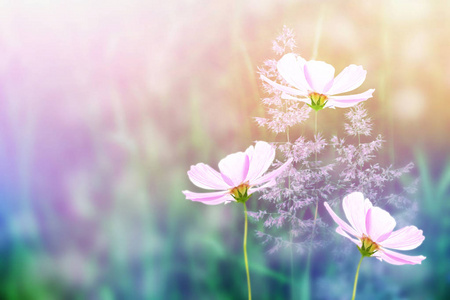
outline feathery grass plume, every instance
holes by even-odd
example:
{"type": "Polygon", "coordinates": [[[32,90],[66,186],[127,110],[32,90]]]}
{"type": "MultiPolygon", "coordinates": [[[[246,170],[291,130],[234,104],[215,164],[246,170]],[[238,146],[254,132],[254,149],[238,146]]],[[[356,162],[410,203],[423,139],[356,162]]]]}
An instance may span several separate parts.
{"type": "MultiPolygon", "coordinates": [[[[255,119],[259,126],[265,127],[274,133],[281,133],[286,132],[288,128],[304,122],[309,116],[310,108],[303,103],[296,100],[291,100],[281,99],[281,91],[271,86],[270,84],[263,82],[264,89],[271,96],[261,99],[266,108],[269,118],[256,117],[255,119]]],[[[291,51],[296,47],[293,32],[292,30],[285,26],[284,26],[281,34],[274,40],[272,49],[277,55],[281,56],[286,53],[291,51]]],[[[269,78],[275,78],[280,82],[287,83],[277,71],[277,60],[273,59],[269,59],[264,62],[262,66],[258,68],[259,74],[269,78]]]]}
{"type": "Polygon", "coordinates": [[[350,193],[354,191],[359,191],[363,193],[377,205],[391,204],[399,208],[413,207],[407,195],[415,192],[417,183],[417,180],[405,187],[400,187],[396,190],[399,194],[392,193],[388,190],[387,186],[403,175],[411,171],[414,166],[412,162],[403,167],[395,168],[392,164],[387,167],[382,166],[373,160],[377,157],[377,152],[382,148],[384,141],[380,134],[365,143],[360,143],[360,136],[370,137],[373,129],[373,124],[363,104],[359,104],[348,111],[345,116],[348,122],[344,124],[346,135],[345,139],[334,135],[329,142],[336,154],[336,175],[338,176],[337,185],[341,195],[350,193]],[[358,144],[355,145],[348,143],[352,136],[358,136],[358,144]]]}
{"type": "MultiPolygon", "coordinates": [[[[319,197],[324,197],[330,194],[334,187],[326,182],[330,181],[333,164],[324,165],[319,161],[314,161],[314,156],[322,152],[328,144],[321,134],[317,134],[312,141],[302,136],[291,142],[289,136],[289,129],[294,126],[305,122],[309,117],[311,110],[305,103],[295,100],[281,98],[282,92],[264,81],[263,85],[269,97],[261,99],[268,113],[268,118],[254,118],[260,127],[264,127],[277,134],[283,133],[287,134],[287,141],[275,144],[287,160],[292,158],[293,162],[277,180],[278,184],[262,193],[261,199],[268,201],[275,212],[268,212],[264,210],[248,213],[256,220],[263,220],[266,228],[279,228],[289,225],[289,240],[283,235],[279,236],[259,231],[257,235],[272,246],[268,252],[274,252],[281,248],[292,246],[299,252],[303,252],[307,248],[314,235],[311,229],[323,227],[323,223],[318,219],[314,227],[313,215],[308,209],[313,207],[319,197]],[[291,242],[294,237],[298,241],[295,243],[291,242]]],[[[273,43],[273,51],[280,56],[292,51],[295,46],[292,30],[284,27],[282,32],[273,43]]],[[[277,70],[277,60],[269,59],[259,69],[260,75],[270,78],[274,78],[284,84],[288,84],[277,70]]]]}
{"type": "MultiPolygon", "coordinates": [[[[291,127],[304,123],[309,117],[311,110],[305,103],[290,99],[281,98],[282,92],[263,80],[262,84],[268,96],[262,99],[267,112],[268,118],[255,118],[259,126],[264,127],[280,136],[286,133],[286,142],[276,142],[276,146],[283,156],[281,160],[292,159],[293,162],[277,180],[277,184],[263,191],[261,197],[267,204],[266,208],[249,214],[254,220],[262,222],[267,231],[257,231],[257,236],[270,246],[269,253],[273,253],[282,248],[292,247],[298,252],[302,253],[310,247],[316,248],[326,244],[318,232],[324,232],[327,226],[321,220],[319,215],[314,222],[314,207],[317,202],[327,201],[334,204],[345,195],[355,191],[361,191],[377,205],[391,204],[397,207],[412,207],[407,195],[414,190],[414,185],[404,188],[400,194],[392,193],[387,187],[413,167],[412,163],[397,169],[392,166],[384,167],[373,161],[384,142],[380,134],[370,139],[374,126],[362,103],[351,108],[345,115],[347,122],[342,126],[345,130],[345,137],[332,136],[328,141],[324,135],[316,134],[311,141],[304,135],[291,140],[289,132],[291,127]],[[358,136],[358,144],[348,143],[358,136]],[[361,143],[361,136],[365,137],[365,142],[361,143]],[[328,157],[335,157],[331,161],[328,157]]],[[[280,56],[293,49],[294,43],[291,30],[285,27],[280,35],[274,42],[274,52],[280,56]]],[[[258,69],[262,76],[275,79],[282,84],[287,84],[277,71],[276,67],[277,61],[269,59],[258,69]]]]}

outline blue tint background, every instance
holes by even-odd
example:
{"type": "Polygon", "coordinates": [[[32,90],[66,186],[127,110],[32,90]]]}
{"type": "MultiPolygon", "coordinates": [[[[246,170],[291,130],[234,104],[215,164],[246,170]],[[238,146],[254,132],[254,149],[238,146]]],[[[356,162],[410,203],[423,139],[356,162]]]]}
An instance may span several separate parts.
{"type": "MultiPolygon", "coordinates": [[[[299,54],[311,58],[319,15],[324,15],[317,59],[333,64],[338,71],[351,63],[363,65],[369,72],[363,87],[376,89],[374,96],[366,105],[375,124],[374,132],[384,134],[386,145],[379,158],[379,163],[401,167],[412,160],[417,165],[405,182],[420,177],[416,201],[419,210],[410,223],[423,229],[426,237],[423,245],[410,253],[428,256],[422,265],[397,267],[368,258],[362,264],[357,299],[447,299],[450,295],[450,201],[450,171],[449,148],[450,110],[447,104],[450,90],[450,3],[446,1],[205,1],[39,1],[2,1],[0,5],[0,293],[1,299],[245,299],[247,291],[242,253],[243,211],[238,205],[208,206],[184,200],[181,190],[194,188],[185,174],[191,165],[201,161],[214,166],[227,154],[245,149],[255,140],[274,141],[277,137],[256,126],[253,117],[265,115],[260,99],[264,94],[256,71],[265,59],[276,58],[271,50],[271,42],[286,24],[295,31],[299,54]]],[[[291,272],[287,250],[270,255],[253,230],[264,230],[261,223],[250,223],[249,256],[254,299],[300,299],[300,284],[290,288],[291,272]]],[[[312,299],[349,299],[359,253],[337,236],[335,249],[324,249],[314,255],[310,286],[312,299]]],[[[320,127],[325,137],[343,132],[344,109],[321,111],[320,127]]],[[[299,282],[306,257],[297,254],[294,259],[293,282],[299,282]]],[[[254,197],[249,204],[252,210],[265,206],[254,197]]],[[[295,129],[293,134],[312,129],[310,122],[295,129]]],[[[330,227],[335,225],[323,214],[330,227]]]]}

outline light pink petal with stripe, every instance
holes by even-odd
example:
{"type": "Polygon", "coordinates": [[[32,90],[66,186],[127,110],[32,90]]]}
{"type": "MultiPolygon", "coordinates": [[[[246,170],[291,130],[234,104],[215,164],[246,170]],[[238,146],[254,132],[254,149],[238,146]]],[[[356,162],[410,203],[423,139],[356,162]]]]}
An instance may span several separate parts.
{"type": "Polygon", "coordinates": [[[346,196],[343,200],[343,208],[347,219],[352,227],[358,232],[359,236],[362,236],[363,234],[367,234],[366,229],[365,223],[366,215],[367,211],[372,207],[372,203],[367,199],[365,200],[363,194],[359,192],[355,192],[346,196]]]}
{"type": "Polygon", "coordinates": [[[307,93],[306,93],[295,88],[288,87],[277,83],[273,81],[262,75],[259,77],[264,81],[269,84],[276,89],[287,93],[290,94],[298,96],[307,96],[307,93]]]}
{"type": "Polygon", "coordinates": [[[214,205],[223,203],[227,201],[235,201],[235,199],[230,195],[228,191],[224,191],[207,193],[197,193],[185,190],[186,191],[182,191],[188,200],[199,202],[210,205],[214,205]]]}
{"type": "Polygon", "coordinates": [[[368,236],[376,243],[382,242],[388,238],[396,225],[395,219],[386,211],[378,207],[372,207],[367,211],[366,218],[366,228],[368,236]]]}
{"type": "Polygon", "coordinates": [[[281,166],[277,169],[270,172],[266,174],[261,177],[249,182],[250,185],[253,186],[263,184],[269,181],[275,180],[275,178],[279,176],[292,161],[294,159],[290,158],[281,166]]]}
{"type": "Polygon", "coordinates": [[[350,95],[338,96],[329,96],[328,95],[329,99],[326,106],[329,107],[333,107],[331,106],[343,108],[351,107],[355,105],[360,102],[364,101],[370,98],[372,98],[372,95],[375,90],[371,89],[359,94],[350,95]]]}
{"type": "Polygon", "coordinates": [[[251,146],[246,150],[246,154],[248,155],[250,162],[248,173],[245,180],[250,182],[260,177],[268,170],[272,163],[275,157],[275,149],[271,145],[266,142],[262,141],[257,141],[255,147],[251,146]]]}
{"type": "Polygon", "coordinates": [[[362,66],[358,66],[353,64],[344,69],[334,80],[332,87],[328,90],[327,94],[331,95],[343,93],[351,91],[359,87],[364,82],[366,77],[367,71],[364,70],[362,66]]]}
{"type": "Polygon", "coordinates": [[[208,165],[202,163],[198,163],[198,164],[191,166],[190,170],[187,172],[188,176],[192,183],[201,188],[207,189],[220,190],[226,190],[231,187],[227,184],[226,184],[222,177],[220,173],[215,170],[208,165]]]}
{"type": "Polygon", "coordinates": [[[327,202],[324,202],[324,205],[330,215],[333,219],[338,225],[340,227],[345,231],[350,234],[357,238],[361,238],[357,231],[344,221],[336,215],[327,202]]]}
{"type": "Polygon", "coordinates": [[[294,100],[304,102],[310,104],[311,104],[311,99],[309,98],[299,97],[301,98],[294,97],[286,93],[282,93],[281,98],[283,99],[294,100]]]}
{"type": "Polygon", "coordinates": [[[219,167],[222,177],[226,183],[234,187],[235,187],[243,183],[248,173],[249,167],[249,158],[246,153],[242,152],[236,152],[238,153],[231,154],[227,156],[219,162],[219,167]]]}
{"type": "Polygon", "coordinates": [[[407,226],[403,228],[395,231],[384,241],[380,245],[383,247],[399,250],[411,250],[416,248],[421,245],[425,238],[423,235],[423,231],[418,229],[416,226],[407,226]]]}
{"type": "Polygon", "coordinates": [[[259,191],[272,186],[276,184],[276,180],[272,180],[256,188],[251,187],[248,191],[248,195],[252,194],[259,191]]]}
{"type": "Polygon", "coordinates": [[[316,61],[312,60],[307,62],[304,66],[304,73],[306,80],[311,88],[311,90],[322,94],[326,94],[331,87],[333,83],[335,70],[333,66],[322,61],[316,61]]]}
{"type": "Polygon", "coordinates": [[[354,101],[349,101],[343,102],[335,101],[331,99],[330,98],[326,104],[325,104],[324,108],[330,108],[334,109],[337,108],[347,108],[352,107],[363,101],[356,100],[354,101]]]}
{"type": "Polygon", "coordinates": [[[306,62],[302,57],[298,56],[293,53],[288,53],[279,60],[277,64],[277,69],[281,76],[291,85],[295,87],[305,94],[309,93],[308,92],[309,86],[305,78],[304,72],[304,66],[306,62]]]}
{"type": "Polygon", "coordinates": [[[411,256],[403,254],[393,251],[385,249],[380,249],[379,251],[374,254],[374,256],[389,263],[394,265],[398,265],[411,264],[411,265],[420,264],[427,257],[423,256],[411,256]]]}
{"type": "Polygon", "coordinates": [[[336,232],[341,235],[349,239],[354,243],[360,247],[361,247],[362,244],[360,240],[359,239],[355,239],[353,238],[345,232],[342,228],[338,226],[336,229],[336,232]]]}

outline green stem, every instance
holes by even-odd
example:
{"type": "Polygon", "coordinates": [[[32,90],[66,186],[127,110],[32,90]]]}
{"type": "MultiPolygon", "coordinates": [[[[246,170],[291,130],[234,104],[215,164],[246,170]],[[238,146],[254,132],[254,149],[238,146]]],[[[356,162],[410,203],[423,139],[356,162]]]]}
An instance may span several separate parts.
{"type": "Polygon", "coordinates": [[[364,256],[362,256],[359,262],[356,273],[354,283],[352,299],[353,300],[355,299],[356,290],[357,286],[358,277],[361,264],[362,260],[363,260],[364,256]]]}
{"type": "MultiPolygon", "coordinates": [[[[358,153],[361,157],[361,146],[360,135],[358,132],[358,153]]],[[[359,162],[358,165],[359,169],[362,169],[362,166],[359,166],[359,162]]],[[[360,178],[358,174],[357,173],[358,178],[360,178]]]]}
{"type": "MultiPolygon", "coordinates": [[[[318,210],[318,198],[317,196],[316,203],[314,218],[313,227],[311,242],[313,239],[315,228],[316,222],[318,210]]],[[[316,139],[317,133],[317,127],[318,113],[319,112],[315,111],[315,120],[314,135],[316,139]]],[[[317,151],[315,151],[315,166],[317,169],[317,151]]]]}
{"type": "Polygon", "coordinates": [[[248,291],[248,299],[251,300],[251,290],[250,277],[248,264],[247,249],[247,230],[248,226],[247,213],[247,208],[245,203],[243,203],[245,214],[245,223],[244,236],[243,245],[244,255],[246,270],[247,277],[248,291]]]}
{"type": "MultiPolygon", "coordinates": [[[[316,208],[314,213],[314,217],[313,230],[311,236],[311,244],[312,244],[314,237],[314,232],[316,228],[317,212],[319,208],[319,197],[317,197],[316,202],[316,208]]],[[[316,109],[314,116],[314,138],[316,138],[317,134],[317,111],[316,109]]],[[[315,154],[314,161],[316,169],[317,167],[317,151],[313,154],[315,154]]],[[[316,192],[317,196],[319,195],[316,192]]]]}
{"type": "MultiPolygon", "coordinates": [[[[310,299],[309,286],[310,282],[309,284],[310,279],[309,277],[311,265],[312,253],[312,249],[315,229],[318,212],[318,194],[316,194],[317,198],[314,215],[313,227],[310,240],[310,244],[307,259],[304,278],[303,277],[303,282],[302,286],[304,290],[303,291],[303,295],[302,300],[303,298],[307,299],[310,299]]],[[[319,112],[315,111],[314,132],[314,137],[318,136],[317,135],[317,125],[318,113],[319,112]]],[[[315,165],[317,165],[317,152],[315,152],[315,165]]]]}
{"type": "MultiPolygon", "coordinates": [[[[293,228],[292,223],[291,221],[289,236],[290,246],[290,293],[291,299],[294,299],[294,265],[293,258],[294,260],[293,253],[293,236],[292,232],[293,228]]],[[[287,137],[287,142],[290,143],[290,131],[288,126],[286,131],[287,137]]],[[[290,191],[291,185],[290,174],[288,177],[288,187],[290,191]]],[[[290,195],[288,201],[290,202],[290,195]]]]}
{"type": "MultiPolygon", "coordinates": [[[[317,133],[317,123],[318,115],[318,111],[315,110],[315,120],[314,133],[314,137],[316,137],[317,133]]],[[[315,153],[315,163],[317,163],[317,150],[315,153]]]]}
{"type": "Polygon", "coordinates": [[[294,299],[294,267],[293,246],[293,240],[292,231],[292,227],[291,225],[290,242],[290,294],[290,299],[294,299]]]}

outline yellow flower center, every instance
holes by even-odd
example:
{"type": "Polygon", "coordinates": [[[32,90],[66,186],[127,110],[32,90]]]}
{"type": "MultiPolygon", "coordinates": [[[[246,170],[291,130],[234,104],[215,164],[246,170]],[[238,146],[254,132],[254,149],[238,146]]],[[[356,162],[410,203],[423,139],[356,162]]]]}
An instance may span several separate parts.
{"type": "Polygon", "coordinates": [[[316,92],[312,92],[308,94],[308,96],[312,103],[307,105],[311,107],[311,108],[317,111],[323,109],[325,105],[328,100],[328,96],[316,92]]]}
{"type": "Polygon", "coordinates": [[[244,183],[240,185],[231,189],[230,190],[230,194],[235,198],[237,202],[245,203],[250,197],[247,193],[248,193],[249,186],[248,183],[244,183]]]}
{"type": "Polygon", "coordinates": [[[371,238],[365,235],[362,235],[364,236],[360,239],[362,243],[361,249],[359,246],[358,248],[363,256],[371,256],[375,253],[380,249],[379,245],[374,242],[373,242],[371,238]]]}

